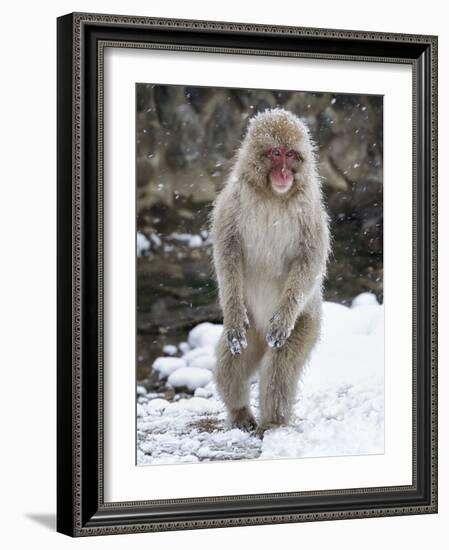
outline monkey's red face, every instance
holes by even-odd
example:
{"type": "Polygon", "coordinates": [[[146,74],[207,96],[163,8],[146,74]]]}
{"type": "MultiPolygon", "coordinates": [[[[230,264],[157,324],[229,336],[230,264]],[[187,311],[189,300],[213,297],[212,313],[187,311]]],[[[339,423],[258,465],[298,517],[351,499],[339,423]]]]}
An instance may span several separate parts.
{"type": "Polygon", "coordinates": [[[285,147],[271,147],[266,152],[267,156],[271,162],[270,181],[274,191],[281,194],[286,193],[292,186],[294,179],[294,173],[298,162],[301,158],[300,154],[296,150],[285,147]]]}

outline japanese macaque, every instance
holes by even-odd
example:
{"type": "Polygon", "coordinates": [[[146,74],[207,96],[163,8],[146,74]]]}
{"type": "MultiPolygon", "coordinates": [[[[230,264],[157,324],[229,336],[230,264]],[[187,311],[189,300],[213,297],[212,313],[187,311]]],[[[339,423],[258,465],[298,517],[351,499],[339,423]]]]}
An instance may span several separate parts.
{"type": "Polygon", "coordinates": [[[266,429],[290,423],[300,373],[319,337],[322,305],[322,288],[329,251],[328,219],[323,205],[320,181],[317,171],[314,150],[307,127],[293,113],[280,109],[272,109],[259,114],[251,119],[228,181],[216,200],[212,216],[212,237],[214,245],[214,264],[219,286],[219,297],[224,319],[224,330],[218,345],[215,379],[220,395],[226,406],[231,424],[236,427],[263,435],[266,429]],[[259,371],[259,393],[260,417],[257,423],[249,406],[249,382],[255,371],[259,371]]]}

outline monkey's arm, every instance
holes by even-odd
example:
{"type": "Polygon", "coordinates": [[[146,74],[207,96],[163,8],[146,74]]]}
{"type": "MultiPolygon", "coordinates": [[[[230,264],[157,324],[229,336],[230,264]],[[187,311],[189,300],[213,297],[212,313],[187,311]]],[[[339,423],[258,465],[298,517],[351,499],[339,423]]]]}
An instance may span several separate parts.
{"type": "Polygon", "coordinates": [[[266,340],[269,346],[276,348],[281,347],[289,337],[297,319],[303,310],[315,289],[322,284],[326,269],[329,245],[327,226],[317,233],[316,238],[308,248],[307,253],[303,253],[294,259],[290,267],[286,282],[278,308],[270,319],[266,340]]]}
{"type": "Polygon", "coordinates": [[[224,327],[231,353],[235,355],[241,354],[247,346],[246,333],[249,323],[244,303],[243,278],[243,252],[241,240],[239,234],[235,211],[232,206],[233,202],[221,196],[216,203],[213,214],[212,233],[214,245],[214,265],[217,277],[219,289],[219,297],[224,319],[224,327]]]}

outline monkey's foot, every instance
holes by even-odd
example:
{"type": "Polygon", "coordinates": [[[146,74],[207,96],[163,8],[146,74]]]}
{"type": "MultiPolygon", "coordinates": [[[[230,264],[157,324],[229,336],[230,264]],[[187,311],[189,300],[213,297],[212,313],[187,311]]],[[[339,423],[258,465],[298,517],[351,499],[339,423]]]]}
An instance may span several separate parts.
{"type": "Polygon", "coordinates": [[[256,436],[262,439],[264,436],[266,431],[270,430],[271,429],[275,429],[279,427],[280,426],[279,424],[271,423],[262,423],[257,427],[256,432],[256,436]]]}
{"type": "Polygon", "coordinates": [[[256,421],[250,410],[246,407],[231,412],[231,422],[233,427],[246,431],[250,432],[255,430],[257,425],[256,421]]]}
{"type": "Polygon", "coordinates": [[[274,315],[269,321],[269,327],[268,332],[266,336],[266,340],[270,348],[279,348],[284,345],[286,341],[289,337],[292,331],[292,327],[286,324],[278,315],[274,315]]]}
{"type": "Polygon", "coordinates": [[[243,327],[242,329],[231,329],[227,330],[227,337],[228,345],[232,355],[240,355],[243,351],[243,350],[247,348],[246,331],[243,327]]]}

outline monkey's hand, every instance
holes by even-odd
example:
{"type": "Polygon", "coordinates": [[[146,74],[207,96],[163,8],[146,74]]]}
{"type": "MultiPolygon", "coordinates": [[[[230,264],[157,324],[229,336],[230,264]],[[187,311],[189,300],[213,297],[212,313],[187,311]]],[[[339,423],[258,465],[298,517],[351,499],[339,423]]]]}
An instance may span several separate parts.
{"type": "Polygon", "coordinates": [[[266,336],[266,340],[270,348],[279,348],[283,346],[290,335],[293,329],[293,324],[288,318],[281,310],[277,313],[272,316],[269,321],[268,331],[266,336]]]}
{"type": "Polygon", "coordinates": [[[228,345],[232,355],[240,355],[247,347],[246,331],[249,327],[249,321],[246,312],[242,312],[239,320],[235,320],[232,322],[225,322],[225,326],[226,334],[228,345]]]}

